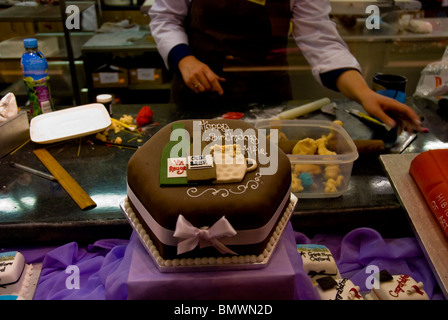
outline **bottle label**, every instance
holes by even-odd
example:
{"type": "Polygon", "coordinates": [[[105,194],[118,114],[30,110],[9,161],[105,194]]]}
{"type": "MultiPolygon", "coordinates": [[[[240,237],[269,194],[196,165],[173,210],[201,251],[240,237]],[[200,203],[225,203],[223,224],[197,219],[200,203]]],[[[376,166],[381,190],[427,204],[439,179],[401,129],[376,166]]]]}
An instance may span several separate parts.
{"type": "Polygon", "coordinates": [[[30,77],[23,78],[29,95],[30,107],[30,113],[31,117],[37,116],[37,115],[53,111],[53,106],[52,106],[50,90],[48,80],[49,80],[49,76],[40,79],[34,80],[30,77]]]}

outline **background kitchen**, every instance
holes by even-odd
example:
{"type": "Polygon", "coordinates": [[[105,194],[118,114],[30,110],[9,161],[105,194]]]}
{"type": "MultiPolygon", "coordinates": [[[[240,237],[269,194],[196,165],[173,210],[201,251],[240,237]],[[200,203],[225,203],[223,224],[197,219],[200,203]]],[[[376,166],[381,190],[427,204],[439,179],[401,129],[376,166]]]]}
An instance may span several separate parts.
{"type": "MultiPolygon", "coordinates": [[[[92,102],[97,94],[113,91],[117,103],[168,103],[171,76],[159,56],[148,27],[149,19],[147,12],[154,0],[135,0],[55,1],[51,0],[27,1],[0,0],[0,59],[0,97],[11,91],[16,95],[19,105],[24,105],[28,99],[19,60],[23,52],[23,39],[32,35],[38,39],[39,47],[49,62],[50,82],[55,105],[78,105],[92,102]],[[80,29],[64,30],[59,3],[63,6],[76,5],[80,10],[80,29]],[[120,69],[117,79],[101,82],[98,74],[114,65],[120,69]]],[[[413,95],[422,70],[428,63],[440,60],[446,47],[448,35],[447,1],[418,1],[410,0],[388,1],[332,0],[332,16],[342,36],[362,66],[365,77],[369,82],[375,72],[400,73],[408,78],[407,95],[413,95]],[[370,15],[365,8],[373,4],[378,6],[381,20],[378,29],[366,29],[366,20],[370,15]],[[432,24],[431,30],[421,31],[409,29],[400,19],[404,16],[426,21],[432,24]]],[[[289,70],[293,83],[294,99],[313,99],[317,95],[339,98],[339,94],[323,88],[312,78],[310,69],[301,52],[291,40],[288,50],[289,70]]]]}

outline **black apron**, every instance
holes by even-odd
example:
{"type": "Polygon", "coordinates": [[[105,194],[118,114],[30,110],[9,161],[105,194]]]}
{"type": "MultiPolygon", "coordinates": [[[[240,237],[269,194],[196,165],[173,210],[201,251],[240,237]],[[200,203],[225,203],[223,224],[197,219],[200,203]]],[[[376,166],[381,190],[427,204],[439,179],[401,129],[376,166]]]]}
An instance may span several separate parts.
{"type": "Polygon", "coordinates": [[[289,76],[287,70],[274,70],[278,67],[287,67],[286,51],[290,21],[290,0],[266,0],[265,4],[255,3],[260,0],[192,0],[186,22],[186,31],[189,37],[189,45],[194,55],[201,61],[207,64],[216,74],[225,78],[226,82],[221,82],[224,92],[223,97],[214,92],[196,93],[186,86],[180,74],[174,75],[172,90],[172,99],[177,105],[190,108],[217,107],[225,108],[246,106],[250,104],[272,104],[284,102],[292,98],[289,76]],[[241,68],[259,66],[263,71],[233,71],[241,68]]]}

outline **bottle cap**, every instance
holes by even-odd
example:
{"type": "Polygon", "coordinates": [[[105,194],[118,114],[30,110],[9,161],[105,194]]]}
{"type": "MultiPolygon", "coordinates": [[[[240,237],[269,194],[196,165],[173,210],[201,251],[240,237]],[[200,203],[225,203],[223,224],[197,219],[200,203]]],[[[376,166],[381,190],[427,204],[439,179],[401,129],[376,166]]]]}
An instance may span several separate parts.
{"type": "Polygon", "coordinates": [[[23,41],[25,48],[37,48],[38,44],[37,39],[31,38],[27,38],[29,39],[24,39],[23,41]]]}

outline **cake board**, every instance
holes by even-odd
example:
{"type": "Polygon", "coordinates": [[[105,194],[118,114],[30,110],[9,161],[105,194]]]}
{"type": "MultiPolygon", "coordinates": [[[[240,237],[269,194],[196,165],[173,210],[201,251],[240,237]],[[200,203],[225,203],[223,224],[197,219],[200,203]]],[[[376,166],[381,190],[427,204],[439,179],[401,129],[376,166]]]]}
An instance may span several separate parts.
{"type": "Polygon", "coordinates": [[[146,299],[157,300],[161,299],[168,300],[176,299],[191,300],[219,300],[254,299],[261,300],[265,299],[288,300],[294,299],[303,300],[317,300],[318,297],[310,279],[303,269],[302,262],[296,248],[295,238],[291,223],[288,223],[269,262],[265,267],[257,269],[225,271],[188,272],[176,273],[162,273],[157,267],[138,237],[134,230],[128,248],[132,251],[129,273],[127,281],[127,298],[131,300],[146,299]]]}
{"type": "Polygon", "coordinates": [[[404,154],[395,154],[381,155],[380,160],[385,170],[399,200],[402,206],[406,211],[412,228],[416,238],[441,289],[444,296],[448,299],[448,240],[429,207],[426,202],[417,185],[410,174],[409,170],[412,160],[419,154],[413,153],[408,153],[404,154]]]}

